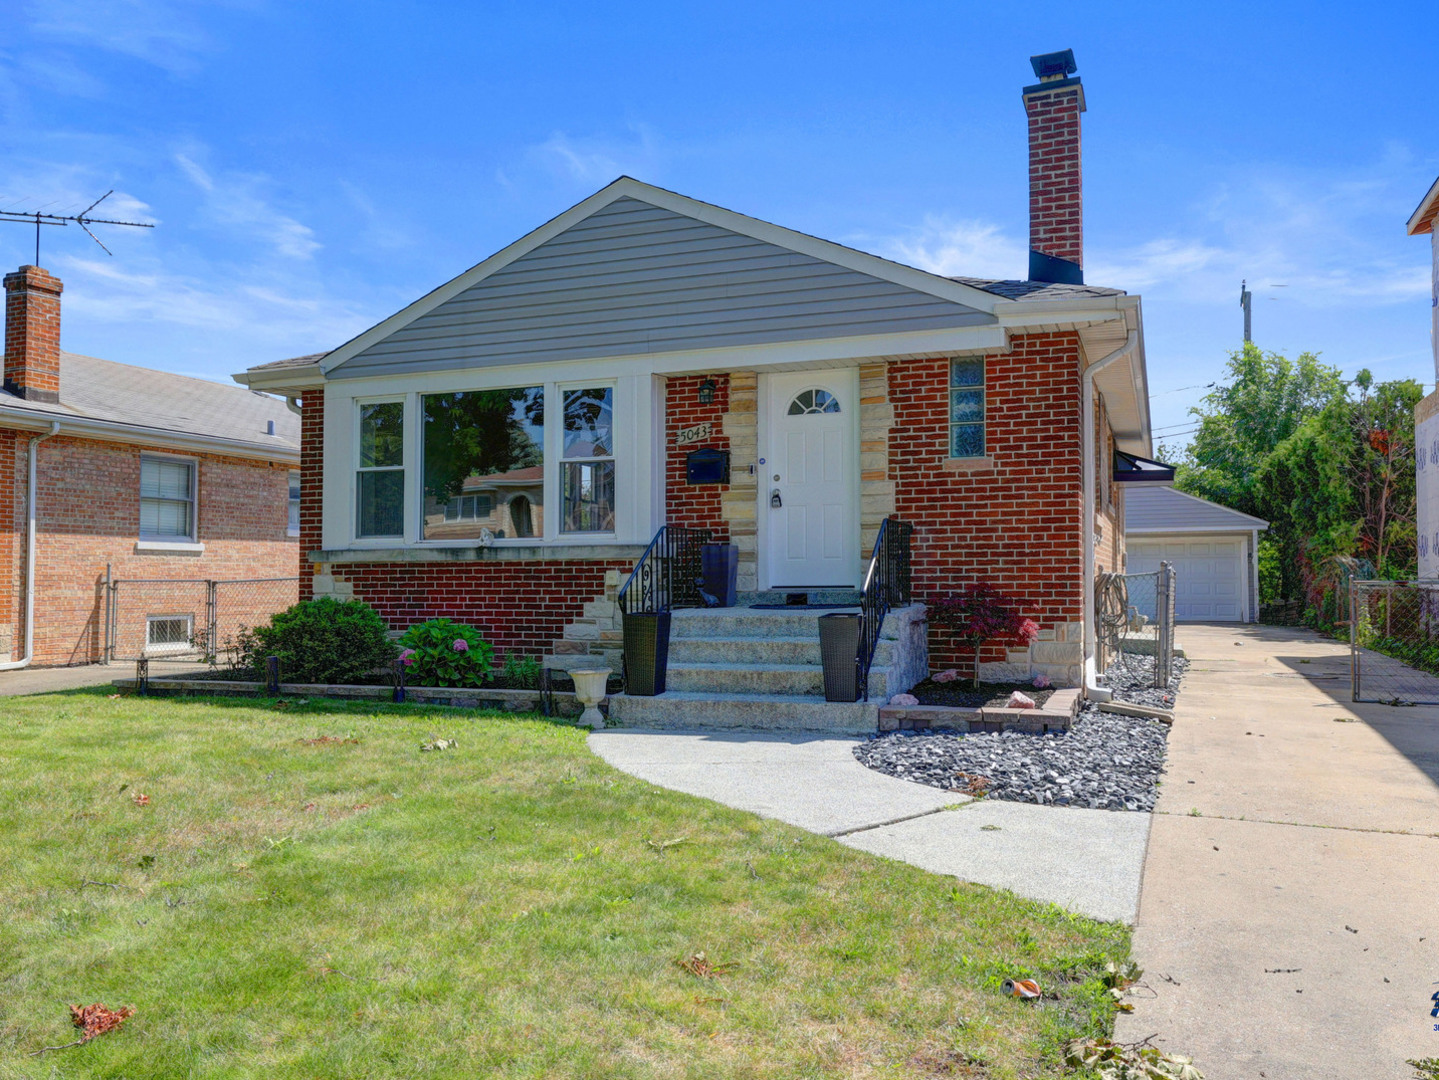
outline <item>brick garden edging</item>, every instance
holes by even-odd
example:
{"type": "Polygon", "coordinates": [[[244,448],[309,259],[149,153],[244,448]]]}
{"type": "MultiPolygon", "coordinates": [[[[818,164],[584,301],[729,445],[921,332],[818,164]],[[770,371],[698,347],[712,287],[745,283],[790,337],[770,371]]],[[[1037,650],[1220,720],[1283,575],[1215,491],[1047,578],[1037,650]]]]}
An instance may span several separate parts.
{"type": "Polygon", "coordinates": [[[1042,707],[1031,709],[985,707],[979,708],[916,705],[888,706],[880,708],[878,728],[881,732],[941,729],[969,733],[1016,731],[1039,734],[1069,730],[1079,707],[1080,693],[1079,689],[1061,689],[1055,691],[1042,707]]]}
{"type": "MultiPolygon", "coordinates": [[[[419,687],[406,687],[406,703],[475,708],[488,708],[511,712],[540,712],[540,691],[501,689],[419,687]]],[[[264,682],[165,678],[148,679],[148,693],[156,695],[196,696],[230,695],[235,696],[262,696],[264,689],[264,682]]],[[[284,696],[320,697],[342,700],[392,701],[394,688],[388,685],[303,684],[280,683],[280,693],[284,696]]],[[[572,691],[553,691],[556,712],[561,716],[579,715],[583,710],[572,691]]],[[[120,689],[135,690],[137,679],[116,679],[111,684],[120,689]]]]}

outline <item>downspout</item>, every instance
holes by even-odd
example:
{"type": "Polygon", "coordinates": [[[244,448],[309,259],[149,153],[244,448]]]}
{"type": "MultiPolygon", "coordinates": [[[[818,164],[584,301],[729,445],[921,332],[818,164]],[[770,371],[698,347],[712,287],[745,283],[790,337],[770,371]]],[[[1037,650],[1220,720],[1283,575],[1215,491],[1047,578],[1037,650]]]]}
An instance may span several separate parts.
{"type": "Polygon", "coordinates": [[[0,664],[0,671],[21,669],[29,666],[33,656],[33,645],[37,512],[37,448],[40,443],[58,434],[60,429],[60,421],[53,421],[48,433],[31,437],[29,441],[27,495],[27,525],[24,622],[25,629],[22,659],[0,664]]]}
{"type": "Polygon", "coordinates": [[[1083,587],[1083,677],[1085,696],[1091,700],[1106,701],[1113,697],[1109,690],[1098,685],[1095,664],[1096,643],[1094,586],[1096,575],[1094,534],[1096,465],[1095,427],[1094,376],[1111,364],[1129,355],[1138,343],[1138,330],[1130,330],[1122,346],[1086,368],[1082,374],[1082,438],[1081,442],[1083,587]]]}

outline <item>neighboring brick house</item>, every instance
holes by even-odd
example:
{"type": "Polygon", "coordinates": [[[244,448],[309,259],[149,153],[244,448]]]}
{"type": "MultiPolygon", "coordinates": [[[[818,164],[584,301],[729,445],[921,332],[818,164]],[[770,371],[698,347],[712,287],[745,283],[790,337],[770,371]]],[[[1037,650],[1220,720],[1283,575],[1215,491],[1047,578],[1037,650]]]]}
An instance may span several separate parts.
{"type": "MultiPolygon", "coordinates": [[[[60,351],[61,282],[42,268],[25,266],[6,276],[4,385],[0,395],[0,671],[26,666],[86,664],[104,660],[107,630],[123,636],[129,653],[174,656],[184,651],[207,616],[205,580],[294,577],[298,538],[299,417],[279,398],[220,384],[60,351]],[[126,606],[108,621],[107,570],[110,580],[203,583],[122,591],[126,606]]],[[[229,615],[252,622],[269,614],[283,588],[239,590],[227,600],[229,615]]]]}
{"type": "MultiPolygon", "coordinates": [[[[1416,432],[1417,544],[1419,577],[1430,580],[1439,576],[1439,390],[1420,401],[1415,410],[1416,432]]],[[[1430,235],[1432,256],[1431,299],[1431,340],[1436,378],[1439,379],[1439,226],[1439,179],[1436,180],[1407,222],[1407,234],[1412,235],[1430,235]]]]}
{"type": "MultiPolygon", "coordinates": [[[[1032,648],[989,647],[983,659],[1005,671],[1077,683],[1093,644],[1086,632],[1095,570],[1124,567],[1123,498],[1111,461],[1116,450],[1140,457],[1152,453],[1139,297],[1083,283],[1079,121],[1085,99],[1069,53],[1034,58],[1041,81],[1022,93],[1029,123],[1031,259],[1027,280],[945,278],[623,178],[334,351],[255,367],[235,378],[249,386],[303,399],[302,591],[359,597],[376,606],[395,629],[442,614],[479,625],[503,654],[612,644],[618,637],[613,590],[663,524],[705,527],[740,550],[739,588],[747,602],[860,587],[881,522],[894,516],[913,525],[914,592],[921,601],[985,580],[1016,596],[1042,629],[1032,648]],[[490,517],[457,534],[452,502],[485,478],[514,468],[539,469],[543,523],[524,535],[490,517]],[[729,453],[728,483],[688,484],[686,456],[701,447],[729,453]]],[[[942,634],[929,635],[935,666],[964,658],[942,634]]]]}

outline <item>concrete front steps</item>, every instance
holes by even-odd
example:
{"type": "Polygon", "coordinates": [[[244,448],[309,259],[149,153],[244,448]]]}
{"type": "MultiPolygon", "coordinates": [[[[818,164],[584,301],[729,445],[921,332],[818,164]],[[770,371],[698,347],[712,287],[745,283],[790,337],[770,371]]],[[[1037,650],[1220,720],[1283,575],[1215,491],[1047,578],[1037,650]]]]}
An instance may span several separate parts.
{"type": "MultiPolygon", "coordinates": [[[[673,613],[666,694],[653,697],[619,695],[610,699],[610,719],[627,725],[658,728],[733,728],[828,731],[838,733],[872,732],[877,729],[879,705],[925,676],[923,607],[916,605],[890,614],[883,628],[869,678],[869,702],[833,703],[824,701],[818,620],[826,611],[746,608],[677,610],[673,613]]],[[[859,608],[836,609],[857,613],[859,608]]]]}

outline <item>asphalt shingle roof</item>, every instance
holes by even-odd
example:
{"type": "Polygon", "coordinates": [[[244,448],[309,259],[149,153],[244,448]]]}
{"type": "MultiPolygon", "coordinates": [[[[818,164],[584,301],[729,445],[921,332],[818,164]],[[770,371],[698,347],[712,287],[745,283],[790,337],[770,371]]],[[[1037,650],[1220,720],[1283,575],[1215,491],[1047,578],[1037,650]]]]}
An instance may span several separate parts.
{"type": "Polygon", "coordinates": [[[299,450],[300,418],[282,400],[244,388],[61,351],[60,403],[51,404],[27,400],[0,390],[0,405],[53,416],[62,421],[66,416],[168,430],[180,433],[259,444],[273,442],[278,449],[299,450]],[[269,421],[274,421],[275,435],[267,435],[269,421]]]}
{"type": "Polygon", "coordinates": [[[1125,290],[1095,286],[1023,280],[1001,280],[983,279],[961,276],[950,276],[951,280],[990,292],[1008,299],[1019,301],[1057,300],[1079,297],[1096,297],[1125,295],[1125,290]]]}

